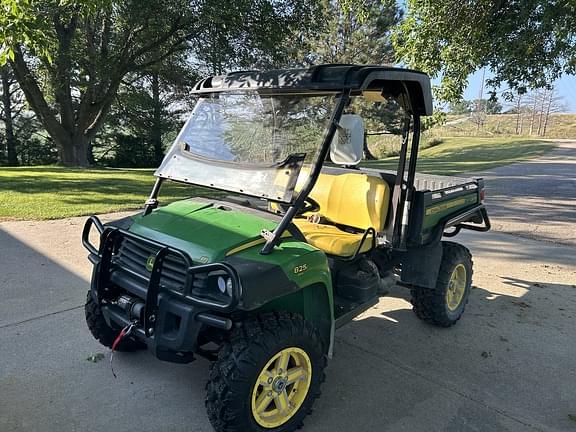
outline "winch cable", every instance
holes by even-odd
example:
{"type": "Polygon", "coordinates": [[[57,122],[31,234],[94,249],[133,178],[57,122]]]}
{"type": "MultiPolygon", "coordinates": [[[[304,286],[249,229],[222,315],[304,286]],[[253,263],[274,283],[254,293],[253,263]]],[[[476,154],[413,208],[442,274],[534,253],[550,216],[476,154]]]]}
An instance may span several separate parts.
{"type": "Polygon", "coordinates": [[[114,353],[117,347],[123,339],[131,333],[136,324],[137,323],[131,323],[123,328],[119,333],[112,345],[111,350],[110,360],[109,361],[111,370],[114,378],[118,378],[113,368],[113,363],[114,353]]]}

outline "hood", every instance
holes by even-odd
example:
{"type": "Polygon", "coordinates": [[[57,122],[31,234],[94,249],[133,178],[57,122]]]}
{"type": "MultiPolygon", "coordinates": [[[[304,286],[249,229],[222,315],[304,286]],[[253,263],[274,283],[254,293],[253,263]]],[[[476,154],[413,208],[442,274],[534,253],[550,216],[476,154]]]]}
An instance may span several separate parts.
{"type": "Polygon", "coordinates": [[[222,261],[227,254],[240,246],[257,241],[264,241],[260,234],[262,229],[273,230],[278,222],[249,213],[239,211],[220,202],[198,201],[190,199],[173,203],[155,210],[147,216],[139,215],[134,218],[134,222],[130,228],[131,232],[156,241],[182,250],[188,253],[193,261],[204,263],[222,261]]]}

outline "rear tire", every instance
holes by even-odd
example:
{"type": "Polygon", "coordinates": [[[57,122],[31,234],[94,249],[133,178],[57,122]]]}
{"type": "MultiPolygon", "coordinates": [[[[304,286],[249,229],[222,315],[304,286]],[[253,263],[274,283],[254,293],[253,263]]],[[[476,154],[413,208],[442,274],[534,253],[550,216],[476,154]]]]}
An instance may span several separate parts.
{"type": "Polygon", "coordinates": [[[459,244],[451,242],[442,242],[443,254],[436,287],[432,289],[420,287],[413,287],[411,291],[413,310],[417,317],[424,321],[436,326],[443,327],[453,326],[461,317],[464,312],[471,290],[473,267],[471,254],[468,249],[459,244]]]}
{"type": "MultiPolygon", "coordinates": [[[[100,307],[93,299],[90,291],[88,291],[85,306],[85,314],[87,326],[94,338],[106,347],[111,348],[114,341],[121,330],[120,328],[116,329],[109,326],[105,320],[100,307]]],[[[116,348],[116,351],[130,352],[145,349],[147,345],[129,336],[123,338],[116,348]]]]}
{"type": "Polygon", "coordinates": [[[217,360],[211,366],[207,389],[206,406],[209,419],[216,432],[290,432],[302,426],[303,419],[311,411],[314,401],[320,394],[320,386],[324,379],[326,360],[319,332],[311,323],[304,320],[300,315],[283,312],[263,314],[242,323],[241,327],[234,330],[229,340],[222,345],[217,360]],[[282,370],[282,353],[289,353],[285,365],[282,370]],[[282,405],[289,408],[282,409],[282,405]]]}

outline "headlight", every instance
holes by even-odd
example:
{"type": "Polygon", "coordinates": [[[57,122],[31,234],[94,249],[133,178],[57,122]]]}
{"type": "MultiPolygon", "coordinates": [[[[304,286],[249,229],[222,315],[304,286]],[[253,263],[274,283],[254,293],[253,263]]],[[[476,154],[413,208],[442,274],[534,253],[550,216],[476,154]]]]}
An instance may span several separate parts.
{"type": "Polygon", "coordinates": [[[190,267],[188,270],[189,279],[191,284],[191,289],[188,295],[196,304],[219,310],[228,312],[234,310],[240,300],[242,286],[235,270],[227,264],[223,263],[214,263],[190,267]]]}
{"type": "Polygon", "coordinates": [[[219,275],[217,282],[219,291],[223,294],[226,294],[231,297],[232,295],[232,279],[228,277],[227,278],[220,276],[219,275]]]}

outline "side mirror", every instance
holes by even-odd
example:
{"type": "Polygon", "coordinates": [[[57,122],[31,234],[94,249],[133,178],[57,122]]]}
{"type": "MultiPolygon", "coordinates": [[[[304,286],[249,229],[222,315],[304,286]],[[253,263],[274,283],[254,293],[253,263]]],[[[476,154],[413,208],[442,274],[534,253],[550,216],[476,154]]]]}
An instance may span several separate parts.
{"type": "Polygon", "coordinates": [[[333,163],[340,165],[357,165],[361,160],[363,155],[364,143],[364,124],[361,116],[353,114],[346,114],[341,117],[337,130],[331,143],[330,158],[333,163]]]}

